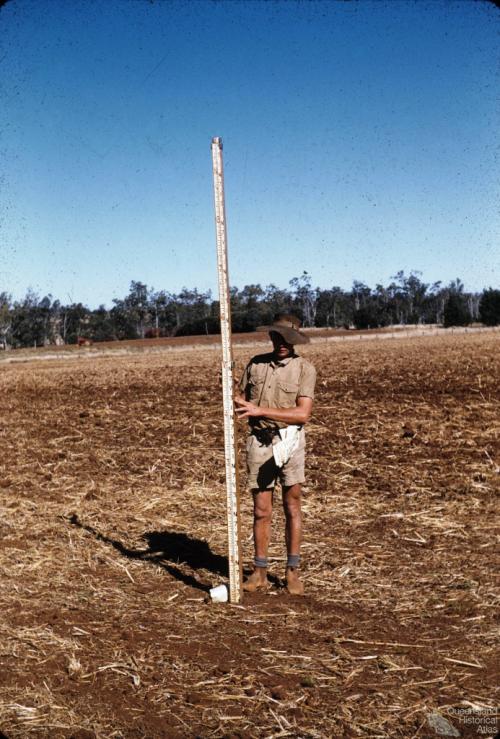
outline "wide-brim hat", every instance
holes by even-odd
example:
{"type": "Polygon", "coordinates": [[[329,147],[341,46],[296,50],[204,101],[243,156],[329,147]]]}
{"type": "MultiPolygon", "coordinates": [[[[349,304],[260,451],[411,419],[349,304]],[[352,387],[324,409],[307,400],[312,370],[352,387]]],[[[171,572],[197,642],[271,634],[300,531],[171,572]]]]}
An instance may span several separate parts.
{"type": "Polygon", "coordinates": [[[292,345],[309,343],[310,340],[308,336],[298,330],[301,328],[301,321],[296,316],[290,315],[279,315],[274,320],[273,324],[269,326],[261,326],[257,327],[256,331],[265,331],[269,332],[273,331],[280,334],[284,338],[287,343],[292,345]]]}

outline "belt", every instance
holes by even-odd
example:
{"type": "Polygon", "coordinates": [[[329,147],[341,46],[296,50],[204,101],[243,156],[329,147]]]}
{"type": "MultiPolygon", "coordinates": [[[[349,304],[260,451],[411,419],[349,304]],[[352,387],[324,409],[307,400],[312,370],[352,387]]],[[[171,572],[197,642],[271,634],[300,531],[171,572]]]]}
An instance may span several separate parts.
{"type": "Polygon", "coordinates": [[[252,429],[251,434],[255,436],[260,443],[266,446],[271,445],[274,437],[279,435],[279,428],[266,428],[262,429],[252,429]]]}

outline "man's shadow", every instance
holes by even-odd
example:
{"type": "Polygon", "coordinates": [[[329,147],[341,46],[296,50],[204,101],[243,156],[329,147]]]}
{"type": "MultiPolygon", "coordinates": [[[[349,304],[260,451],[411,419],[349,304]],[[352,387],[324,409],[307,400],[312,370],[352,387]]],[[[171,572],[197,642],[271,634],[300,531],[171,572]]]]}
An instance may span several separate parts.
{"type": "Polygon", "coordinates": [[[147,549],[131,549],[127,547],[120,541],[102,534],[88,524],[81,522],[76,514],[72,514],[69,518],[70,524],[82,529],[93,535],[97,540],[111,545],[121,554],[129,559],[145,561],[155,564],[168,572],[171,576],[189,586],[207,592],[212,586],[201,582],[192,575],[184,573],[180,566],[186,565],[193,570],[204,569],[228,579],[228,561],[226,557],[213,553],[206,541],[200,540],[179,532],[160,531],[146,532],[142,537],[147,543],[147,549]]]}

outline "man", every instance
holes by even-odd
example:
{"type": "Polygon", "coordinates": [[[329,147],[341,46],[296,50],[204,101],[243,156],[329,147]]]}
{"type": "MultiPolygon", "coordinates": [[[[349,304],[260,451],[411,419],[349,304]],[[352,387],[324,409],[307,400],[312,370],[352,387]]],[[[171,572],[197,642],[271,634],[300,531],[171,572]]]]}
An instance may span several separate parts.
{"type": "Polygon", "coordinates": [[[270,537],[274,486],[280,479],[286,523],[285,535],[287,550],[286,585],[290,594],[303,595],[304,588],[299,576],[301,533],[301,486],[304,482],[305,442],[304,425],[311,417],[316,376],[314,367],[295,352],[294,345],[309,343],[309,338],[299,331],[300,321],[293,315],[279,315],[271,326],[261,327],[257,330],[268,330],[273,346],[273,353],[255,356],[246,367],[239,386],[242,394],[235,398],[236,412],[240,418],[248,418],[250,434],[247,440],[247,465],[249,476],[248,483],[254,498],[254,544],[255,548],[254,571],[243,584],[243,590],[250,592],[267,588],[268,545],[270,537]]]}

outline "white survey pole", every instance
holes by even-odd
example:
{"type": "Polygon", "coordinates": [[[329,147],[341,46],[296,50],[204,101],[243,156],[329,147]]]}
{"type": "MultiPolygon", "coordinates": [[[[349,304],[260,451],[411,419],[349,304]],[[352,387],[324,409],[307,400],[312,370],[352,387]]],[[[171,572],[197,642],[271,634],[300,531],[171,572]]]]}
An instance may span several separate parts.
{"type": "Polygon", "coordinates": [[[216,137],[212,139],[212,152],[216,233],[221,332],[222,348],[222,380],[226,479],[229,564],[229,599],[231,603],[240,603],[242,596],[242,570],[238,473],[234,405],[234,364],[232,356],[231,333],[231,314],[228,267],[223,163],[221,138],[216,137]]]}

